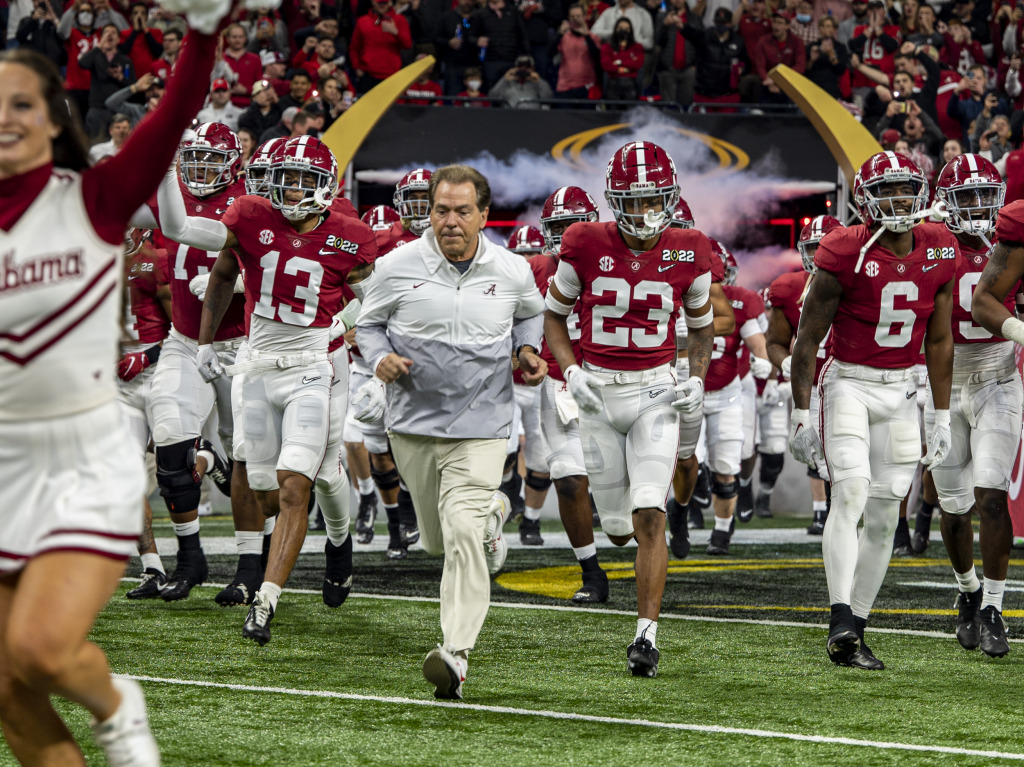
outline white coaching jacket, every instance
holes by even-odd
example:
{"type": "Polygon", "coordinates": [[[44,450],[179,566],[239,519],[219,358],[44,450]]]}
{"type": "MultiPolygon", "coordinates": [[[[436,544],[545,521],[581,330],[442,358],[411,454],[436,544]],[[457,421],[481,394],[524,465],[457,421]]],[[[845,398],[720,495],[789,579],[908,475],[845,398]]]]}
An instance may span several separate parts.
{"type": "Polygon", "coordinates": [[[386,428],[399,433],[446,438],[508,438],[514,407],[511,359],[513,349],[525,344],[540,348],[545,304],[525,259],[487,240],[481,232],[476,256],[466,274],[461,274],[439,250],[432,229],[419,239],[405,244],[375,262],[375,273],[357,321],[357,343],[372,372],[391,351],[413,360],[410,372],[387,386],[386,428]]]}

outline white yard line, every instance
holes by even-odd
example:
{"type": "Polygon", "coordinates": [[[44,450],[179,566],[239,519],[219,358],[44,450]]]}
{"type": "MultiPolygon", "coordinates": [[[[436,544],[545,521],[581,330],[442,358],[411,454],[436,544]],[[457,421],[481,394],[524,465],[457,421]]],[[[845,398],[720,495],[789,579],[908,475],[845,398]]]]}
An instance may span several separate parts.
{"type": "Polygon", "coordinates": [[[936,745],[926,745],[791,733],[754,729],[611,717],[547,710],[534,710],[522,708],[386,696],[377,696],[331,691],[284,688],[132,675],[128,678],[144,682],[304,697],[439,708],[499,714],[668,730],[746,736],[832,745],[852,746],[875,749],[947,754],[1024,761],[1024,754],[969,749],[936,745]]]}

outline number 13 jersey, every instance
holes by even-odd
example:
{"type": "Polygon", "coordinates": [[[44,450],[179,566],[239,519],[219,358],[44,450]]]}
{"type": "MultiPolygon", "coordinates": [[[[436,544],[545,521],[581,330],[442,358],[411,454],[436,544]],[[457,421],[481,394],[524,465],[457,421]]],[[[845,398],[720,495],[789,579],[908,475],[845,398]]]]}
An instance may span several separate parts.
{"type": "Polygon", "coordinates": [[[707,301],[714,255],[708,237],[696,230],[666,229],[652,249],[638,254],[630,250],[619,234],[616,222],[598,223],[581,222],[572,225],[563,236],[558,268],[554,280],[555,286],[564,297],[573,301],[579,298],[580,346],[583,360],[592,365],[615,370],[644,370],[675,362],[675,323],[682,305],[698,310],[707,301]]]}
{"type": "Polygon", "coordinates": [[[957,240],[944,225],[924,223],[913,228],[913,247],[904,259],[875,243],[868,251],[858,273],[854,273],[861,248],[871,236],[871,230],[862,225],[833,230],[823,238],[815,255],[816,267],[833,274],[843,290],[832,325],[832,356],[840,361],[884,369],[898,369],[910,367],[917,363],[937,293],[955,277],[960,255],[957,240]]]}

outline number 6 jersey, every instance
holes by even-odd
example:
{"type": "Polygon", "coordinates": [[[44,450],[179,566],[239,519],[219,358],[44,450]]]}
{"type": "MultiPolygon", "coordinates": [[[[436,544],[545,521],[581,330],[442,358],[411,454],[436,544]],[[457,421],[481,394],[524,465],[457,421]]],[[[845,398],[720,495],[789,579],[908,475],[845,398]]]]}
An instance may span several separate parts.
{"type": "Polygon", "coordinates": [[[578,222],[569,227],[563,236],[558,270],[554,279],[558,291],[567,299],[579,298],[580,344],[583,360],[593,365],[614,370],[645,370],[674,362],[676,356],[675,333],[676,319],[684,303],[692,309],[700,308],[707,301],[714,256],[708,238],[697,230],[666,229],[650,251],[635,253],[623,241],[615,222],[600,223],[578,222]]]}
{"type": "Polygon", "coordinates": [[[832,231],[822,239],[815,256],[815,266],[835,275],[843,291],[832,325],[832,356],[840,361],[885,369],[898,369],[910,367],[917,363],[937,293],[955,277],[960,254],[957,240],[944,225],[923,223],[913,228],[913,247],[904,259],[875,243],[868,251],[858,273],[854,273],[861,247],[871,238],[872,231],[862,224],[832,231]]]}

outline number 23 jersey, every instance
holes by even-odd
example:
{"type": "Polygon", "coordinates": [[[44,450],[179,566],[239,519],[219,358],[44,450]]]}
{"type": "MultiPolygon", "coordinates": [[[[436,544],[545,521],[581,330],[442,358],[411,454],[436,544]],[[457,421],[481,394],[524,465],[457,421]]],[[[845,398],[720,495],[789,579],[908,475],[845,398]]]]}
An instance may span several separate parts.
{"type": "Polygon", "coordinates": [[[871,230],[862,225],[833,230],[823,238],[815,255],[816,267],[833,274],[843,290],[832,325],[832,356],[841,361],[885,369],[898,369],[910,367],[917,363],[937,293],[955,277],[960,254],[957,240],[944,225],[924,223],[913,228],[913,247],[904,259],[875,243],[868,251],[858,273],[854,273],[861,248],[871,236],[871,230]]]}
{"type": "Polygon", "coordinates": [[[706,301],[714,255],[708,238],[697,230],[666,229],[651,250],[635,254],[621,238],[615,222],[581,223],[572,225],[564,234],[555,285],[566,298],[579,298],[582,359],[592,365],[615,370],[642,370],[673,363],[675,358],[675,320],[685,299],[695,304],[692,308],[699,308],[706,301]]]}

